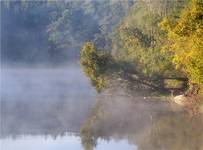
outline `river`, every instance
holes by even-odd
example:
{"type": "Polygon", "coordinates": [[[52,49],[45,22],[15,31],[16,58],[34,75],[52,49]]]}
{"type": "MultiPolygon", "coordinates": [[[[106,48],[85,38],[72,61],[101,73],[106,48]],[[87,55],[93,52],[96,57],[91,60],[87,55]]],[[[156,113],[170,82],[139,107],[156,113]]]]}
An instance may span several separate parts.
{"type": "Polygon", "coordinates": [[[98,95],[85,76],[78,65],[66,66],[68,67],[52,68],[37,67],[27,68],[3,68],[1,72],[1,130],[0,141],[2,150],[89,150],[169,150],[203,150],[203,123],[202,115],[192,117],[185,113],[182,109],[174,107],[168,102],[164,100],[143,99],[142,97],[127,94],[123,87],[117,88],[111,94],[105,92],[98,95]]]}

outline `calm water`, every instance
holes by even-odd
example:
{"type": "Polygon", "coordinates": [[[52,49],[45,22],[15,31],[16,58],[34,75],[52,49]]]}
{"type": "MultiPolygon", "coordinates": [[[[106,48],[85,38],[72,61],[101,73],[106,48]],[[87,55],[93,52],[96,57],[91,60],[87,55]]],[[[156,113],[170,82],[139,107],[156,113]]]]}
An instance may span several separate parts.
{"type": "Polygon", "coordinates": [[[92,87],[78,66],[69,66],[71,67],[54,69],[32,68],[2,69],[1,76],[1,130],[0,141],[2,150],[93,150],[180,150],[203,150],[203,120],[201,115],[194,117],[190,117],[181,109],[167,102],[154,99],[144,99],[136,94],[126,92],[125,86],[121,86],[98,95],[92,87]]]}

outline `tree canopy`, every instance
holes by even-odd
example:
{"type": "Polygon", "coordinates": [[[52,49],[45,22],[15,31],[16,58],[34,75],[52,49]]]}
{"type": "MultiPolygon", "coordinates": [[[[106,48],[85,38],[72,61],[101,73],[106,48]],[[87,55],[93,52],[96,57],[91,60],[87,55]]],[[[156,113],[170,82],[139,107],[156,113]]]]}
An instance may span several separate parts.
{"type": "MultiPolygon", "coordinates": [[[[111,54],[114,62],[118,67],[120,62],[125,62],[126,66],[130,64],[133,68],[131,73],[127,72],[130,70],[125,70],[123,66],[119,68],[124,70],[125,74],[136,74],[141,79],[145,79],[147,82],[152,81],[159,86],[165,86],[164,79],[170,79],[186,81],[188,80],[192,83],[202,86],[203,82],[203,45],[202,41],[203,25],[203,2],[200,0],[189,0],[175,1],[177,0],[169,1],[165,0],[153,1],[137,0],[126,15],[111,34],[112,44],[111,54]]],[[[107,68],[107,72],[112,69],[107,68]]]]}
{"type": "Polygon", "coordinates": [[[95,86],[97,91],[100,92],[105,86],[107,81],[105,80],[105,76],[104,76],[107,71],[108,67],[111,63],[111,55],[109,55],[109,53],[101,51],[98,51],[93,43],[89,42],[84,45],[81,51],[81,57],[80,61],[84,71],[86,74],[90,79],[93,85],[94,86],[95,86]]]}
{"type": "Polygon", "coordinates": [[[168,51],[171,51],[173,55],[173,59],[172,60],[176,67],[186,73],[188,77],[192,82],[200,84],[203,84],[203,29],[203,2],[200,0],[192,0],[189,4],[187,8],[186,8],[182,11],[179,19],[175,22],[170,21],[170,18],[166,18],[162,21],[161,25],[163,28],[167,33],[168,37],[168,41],[166,45],[165,44],[163,48],[168,51]]]}

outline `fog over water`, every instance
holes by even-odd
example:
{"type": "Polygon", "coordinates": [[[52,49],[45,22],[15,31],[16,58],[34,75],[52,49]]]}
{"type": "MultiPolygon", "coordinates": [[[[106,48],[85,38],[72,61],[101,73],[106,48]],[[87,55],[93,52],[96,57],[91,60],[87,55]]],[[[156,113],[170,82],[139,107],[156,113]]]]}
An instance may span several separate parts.
{"type": "MultiPolygon", "coordinates": [[[[47,68],[43,67],[3,67],[1,71],[1,127],[1,133],[0,138],[2,150],[24,150],[41,149],[41,150],[48,149],[74,149],[78,150],[83,149],[79,135],[80,135],[80,129],[89,115],[96,102],[96,92],[81,70],[79,65],[70,65],[72,66],[54,68],[48,67],[47,68]]],[[[135,147],[130,145],[126,140],[121,140],[120,142],[112,140],[108,142],[101,140],[98,149],[105,149],[109,146],[113,148],[126,148],[131,149],[135,147]]]]}
{"type": "Polygon", "coordinates": [[[81,124],[88,112],[90,108],[94,103],[94,98],[95,92],[79,68],[79,66],[70,66],[66,68],[20,68],[16,69],[10,68],[2,70],[1,79],[2,92],[1,97],[1,103],[2,111],[1,109],[2,120],[1,124],[3,125],[2,136],[14,136],[26,134],[34,134],[38,135],[43,134],[51,134],[55,135],[59,134],[63,134],[68,131],[72,132],[77,130],[78,131],[81,124]],[[15,130],[16,123],[18,125],[15,130]],[[10,130],[12,126],[12,131],[10,130]],[[53,130],[57,130],[58,134],[57,132],[53,130]]]}
{"type": "MultiPolygon", "coordinates": [[[[157,23],[161,21],[161,16],[171,9],[175,12],[176,2],[178,8],[179,0],[170,1],[166,0],[144,0],[140,1],[134,0],[12,0],[0,0],[0,47],[1,52],[0,73],[0,150],[203,150],[203,114],[198,113],[194,116],[189,115],[184,108],[177,105],[164,96],[150,95],[153,90],[141,82],[137,82],[136,79],[140,80],[136,74],[140,72],[154,72],[157,77],[166,69],[165,76],[172,66],[166,67],[171,56],[167,54],[167,60],[159,54],[166,41],[166,35],[161,33],[157,23]],[[101,63],[102,68],[89,65],[94,69],[90,71],[101,72],[96,75],[92,72],[88,74],[96,77],[106,71],[110,78],[108,87],[98,94],[79,64],[82,47],[88,41],[93,42],[98,50],[87,58],[87,64],[97,65],[101,63]],[[136,82],[132,82],[124,77],[125,75],[134,77],[136,82]],[[111,76],[111,69],[115,74],[111,76]],[[102,51],[100,60],[100,49],[102,51]]],[[[183,4],[181,0],[180,5],[182,9],[183,4]]]]}
{"type": "Polygon", "coordinates": [[[184,112],[184,110],[170,103],[164,99],[159,99],[139,96],[139,91],[130,91],[124,83],[117,83],[98,95],[81,70],[79,65],[70,65],[72,66],[54,68],[48,67],[22,67],[12,68],[7,67],[2,69],[1,76],[1,134],[0,138],[2,150],[32,150],[36,149],[43,150],[54,150],[58,149],[85,150],[89,149],[102,150],[116,149],[119,150],[134,150],[138,149],[143,150],[159,150],[163,149],[170,150],[174,149],[181,150],[185,149],[189,147],[189,150],[201,150],[203,147],[203,120],[201,115],[193,118],[184,112]]]}

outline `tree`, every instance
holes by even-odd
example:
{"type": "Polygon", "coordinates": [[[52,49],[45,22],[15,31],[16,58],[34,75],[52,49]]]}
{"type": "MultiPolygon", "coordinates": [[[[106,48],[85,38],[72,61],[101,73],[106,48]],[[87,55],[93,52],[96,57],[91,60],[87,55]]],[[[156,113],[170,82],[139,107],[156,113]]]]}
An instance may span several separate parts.
{"type": "Polygon", "coordinates": [[[191,0],[187,8],[182,11],[179,19],[175,22],[170,21],[170,18],[166,18],[162,21],[161,26],[167,33],[169,42],[163,47],[165,49],[172,52],[173,54],[173,62],[176,66],[177,68],[181,70],[187,74],[187,76],[192,83],[195,83],[201,85],[203,84],[203,29],[203,4],[202,0],[191,0]]]}
{"type": "Polygon", "coordinates": [[[88,77],[89,77],[93,86],[95,86],[97,91],[100,92],[106,85],[107,81],[105,77],[105,73],[108,72],[108,68],[111,68],[107,65],[111,64],[111,56],[109,53],[101,51],[98,51],[93,43],[89,42],[88,42],[84,44],[82,48],[80,58],[80,62],[84,71],[88,77]]]}
{"type": "MultiPolygon", "coordinates": [[[[113,40],[113,49],[112,54],[116,57],[126,60],[126,61],[134,63],[136,70],[143,74],[145,76],[151,78],[169,77],[179,75],[174,68],[174,66],[171,62],[171,56],[170,52],[163,54],[161,50],[162,45],[166,39],[166,34],[161,31],[158,25],[162,18],[156,10],[157,9],[153,9],[152,4],[148,3],[144,1],[140,0],[141,1],[137,1],[126,17],[123,20],[117,29],[114,33],[113,40]],[[150,9],[148,8],[150,5],[150,9]]],[[[164,2],[163,0],[160,1],[164,2]]]]}

